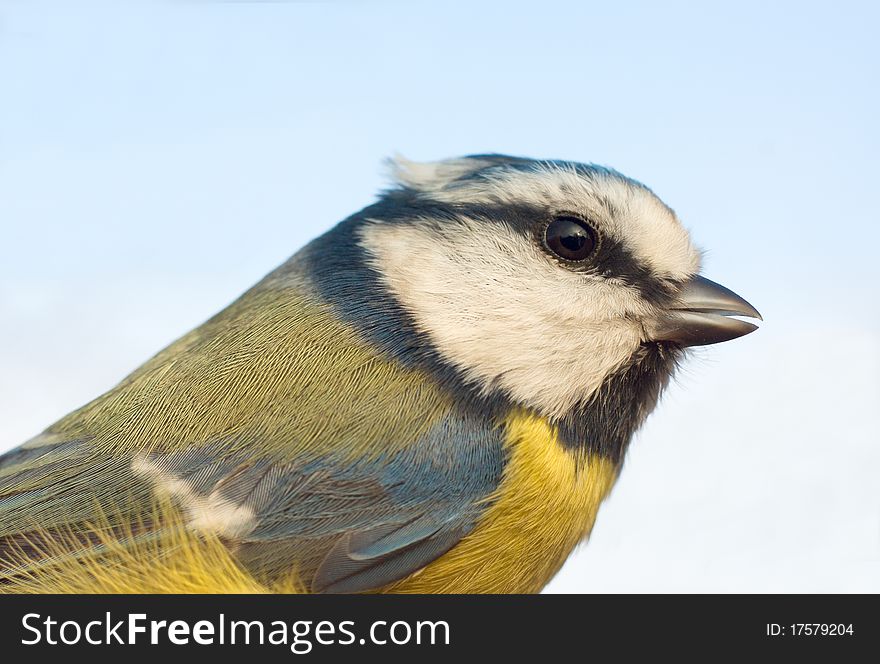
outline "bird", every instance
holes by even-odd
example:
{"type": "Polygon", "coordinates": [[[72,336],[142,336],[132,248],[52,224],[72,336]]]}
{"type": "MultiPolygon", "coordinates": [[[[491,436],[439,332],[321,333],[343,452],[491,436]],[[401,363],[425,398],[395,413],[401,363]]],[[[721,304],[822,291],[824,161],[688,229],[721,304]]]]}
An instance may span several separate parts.
{"type": "Polygon", "coordinates": [[[593,528],[597,512],[620,474],[628,446],[692,347],[724,342],[754,332],[760,313],[742,297],[701,275],[702,254],[673,210],[645,185],[603,165],[492,154],[480,154],[431,162],[389,159],[391,183],[373,202],[311,241],[223,310],[161,351],[114,387],[0,458],[0,592],[539,593],[593,528]]]}

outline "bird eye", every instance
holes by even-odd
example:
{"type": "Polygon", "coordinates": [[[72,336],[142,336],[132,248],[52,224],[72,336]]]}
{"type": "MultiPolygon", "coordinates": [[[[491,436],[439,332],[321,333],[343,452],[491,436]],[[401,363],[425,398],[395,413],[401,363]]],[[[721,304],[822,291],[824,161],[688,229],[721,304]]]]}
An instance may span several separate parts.
{"type": "Polygon", "coordinates": [[[595,232],[587,223],[576,217],[565,216],[556,218],[546,227],[544,240],[548,249],[564,260],[576,262],[585,260],[591,255],[597,245],[595,232]]]}

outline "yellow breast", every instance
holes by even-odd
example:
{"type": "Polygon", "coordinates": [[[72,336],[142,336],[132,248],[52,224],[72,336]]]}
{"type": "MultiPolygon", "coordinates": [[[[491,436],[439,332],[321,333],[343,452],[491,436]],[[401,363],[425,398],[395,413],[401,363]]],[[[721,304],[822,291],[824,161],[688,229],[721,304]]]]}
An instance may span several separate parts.
{"type": "Polygon", "coordinates": [[[492,503],[471,533],[449,552],[417,573],[385,590],[392,592],[421,593],[538,593],[556,573],[577,543],[587,536],[592,528],[599,506],[617,478],[618,467],[607,459],[578,450],[565,449],[560,443],[555,429],[542,418],[518,411],[511,414],[506,421],[508,461],[500,487],[490,499],[492,503]]]}

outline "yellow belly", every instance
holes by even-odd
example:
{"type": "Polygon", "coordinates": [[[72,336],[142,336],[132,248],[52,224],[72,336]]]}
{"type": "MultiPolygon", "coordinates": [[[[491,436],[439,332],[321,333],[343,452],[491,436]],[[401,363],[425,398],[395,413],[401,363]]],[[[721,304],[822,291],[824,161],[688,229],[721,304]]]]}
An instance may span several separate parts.
{"type": "Polygon", "coordinates": [[[538,593],[556,573],[574,548],[592,529],[599,506],[608,493],[617,477],[618,467],[606,459],[578,450],[567,450],[560,444],[556,431],[543,418],[515,411],[506,421],[508,461],[500,487],[491,498],[493,502],[473,531],[449,552],[417,573],[387,588],[386,592],[415,593],[538,593]]]}

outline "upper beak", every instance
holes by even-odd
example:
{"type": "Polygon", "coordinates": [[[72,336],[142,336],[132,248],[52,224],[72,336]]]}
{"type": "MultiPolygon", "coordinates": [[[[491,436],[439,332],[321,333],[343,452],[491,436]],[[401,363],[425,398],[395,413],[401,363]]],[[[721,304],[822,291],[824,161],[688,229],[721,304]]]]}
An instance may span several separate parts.
{"type": "Polygon", "coordinates": [[[729,316],[744,316],[763,320],[759,312],[743,298],[725,287],[699,275],[692,278],[684,287],[677,302],[669,309],[668,314],[651,333],[652,340],[673,342],[683,346],[707,345],[727,341],[747,334],[757,329],[756,325],[729,316]]]}

